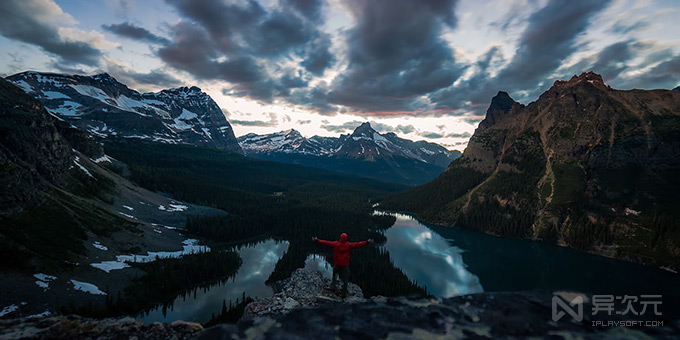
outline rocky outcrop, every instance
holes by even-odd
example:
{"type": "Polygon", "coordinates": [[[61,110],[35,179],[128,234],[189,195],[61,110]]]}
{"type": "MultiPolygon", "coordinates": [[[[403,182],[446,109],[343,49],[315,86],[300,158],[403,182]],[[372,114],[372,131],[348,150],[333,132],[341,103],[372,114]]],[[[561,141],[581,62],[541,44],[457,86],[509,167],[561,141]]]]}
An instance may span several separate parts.
{"type": "Polygon", "coordinates": [[[298,269],[292,273],[291,277],[277,282],[273,286],[275,294],[271,297],[258,299],[246,306],[244,312],[243,319],[252,319],[256,317],[286,314],[295,309],[302,308],[310,308],[325,304],[341,302],[352,303],[361,302],[365,301],[361,288],[352,282],[348,283],[348,293],[344,300],[339,296],[342,283],[337,284],[336,290],[331,289],[331,281],[323,277],[319,271],[310,271],[303,269],[298,269]]]}
{"type": "Polygon", "coordinates": [[[152,323],[147,325],[143,322],[130,317],[105,319],[88,319],[75,316],[56,316],[54,317],[38,317],[4,320],[0,320],[0,339],[6,340],[11,339],[60,339],[83,340],[97,339],[102,340],[136,340],[140,339],[157,340],[172,339],[176,340],[193,339],[204,330],[200,324],[178,321],[169,324],[159,323],[152,323]]]}
{"type": "MultiPolygon", "coordinates": [[[[568,339],[639,339],[644,338],[675,339],[680,327],[676,321],[655,319],[662,322],[662,326],[652,327],[605,327],[593,325],[593,321],[600,318],[591,315],[591,297],[580,294],[585,300],[583,321],[577,321],[566,315],[555,321],[551,320],[553,292],[518,292],[514,293],[482,293],[455,297],[442,300],[422,299],[373,297],[364,302],[352,304],[329,303],[312,308],[295,309],[286,314],[273,317],[262,317],[251,320],[243,320],[234,325],[222,325],[207,329],[198,336],[198,340],[217,339],[353,339],[508,339],[543,338],[568,339]]],[[[629,312],[627,316],[606,316],[602,319],[617,321],[637,319],[629,312]]],[[[557,292],[571,301],[574,294],[557,292]]]]}

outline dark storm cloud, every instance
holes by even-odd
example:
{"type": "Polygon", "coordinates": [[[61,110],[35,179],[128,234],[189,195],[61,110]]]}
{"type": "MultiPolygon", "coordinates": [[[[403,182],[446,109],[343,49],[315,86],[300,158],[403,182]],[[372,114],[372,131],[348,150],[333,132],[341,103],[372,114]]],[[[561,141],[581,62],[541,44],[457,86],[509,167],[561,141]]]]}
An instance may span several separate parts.
{"type": "Polygon", "coordinates": [[[657,65],[643,74],[617,82],[617,86],[624,89],[638,88],[641,89],[672,89],[680,84],[680,55],[677,55],[657,65]]]}
{"type": "Polygon", "coordinates": [[[155,44],[167,45],[171,42],[169,40],[163,37],[158,36],[152,33],[146,29],[142,27],[137,26],[132,23],[128,22],[124,22],[119,24],[103,25],[102,24],[102,28],[117,35],[128,38],[136,40],[143,41],[155,44]]]}
{"type": "Polygon", "coordinates": [[[433,132],[420,132],[422,133],[418,133],[418,135],[426,138],[435,139],[439,139],[444,138],[444,135],[439,133],[433,132]]]}
{"type": "Polygon", "coordinates": [[[402,134],[407,134],[416,131],[415,127],[411,124],[407,125],[401,125],[393,126],[386,124],[381,123],[374,121],[370,121],[371,127],[377,131],[381,133],[385,133],[392,132],[396,133],[398,132],[402,134]]]}
{"type": "Polygon", "coordinates": [[[305,59],[301,64],[308,71],[316,75],[322,75],[325,70],[332,65],[335,58],[330,52],[331,42],[330,37],[326,34],[322,34],[308,45],[305,59]]]}
{"type": "Polygon", "coordinates": [[[155,85],[164,88],[169,88],[181,86],[183,83],[169,74],[159,69],[152,70],[148,73],[138,72],[116,64],[109,64],[106,71],[119,81],[132,87],[136,85],[155,85]]]}
{"type": "Polygon", "coordinates": [[[395,128],[395,132],[400,132],[404,134],[408,134],[413,132],[416,130],[414,126],[410,124],[408,125],[399,125],[395,128]]]}
{"type": "Polygon", "coordinates": [[[464,69],[453,60],[453,53],[441,36],[444,26],[454,27],[456,23],[454,11],[456,0],[444,0],[421,2],[406,0],[380,1],[364,0],[350,0],[347,6],[358,23],[346,33],[346,41],[349,47],[348,55],[349,63],[347,70],[333,82],[329,98],[332,103],[344,105],[366,112],[400,110],[412,110],[416,97],[450,85],[459,77],[464,69]]]}
{"type": "Polygon", "coordinates": [[[334,115],[338,112],[336,107],[328,103],[328,90],[324,82],[314,87],[309,87],[293,89],[287,99],[290,103],[304,107],[313,110],[322,115],[334,115]]]}
{"type": "Polygon", "coordinates": [[[463,132],[465,133],[450,133],[446,135],[446,137],[453,138],[470,138],[471,136],[472,135],[468,132],[463,132]]]}
{"type": "Polygon", "coordinates": [[[468,108],[482,113],[497,90],[522,91],[527,91],[527,95],[519,100],[533,98],[550,85],[545,81],[549,75],[559,68],[564,60],[578,49],[577,39],[580,34],[586,30],[591,20],[595,15],[608,6],[610,1],[568,0],[549,1],[547,5],[534,13],[527,19],[529,25],[520,37],[518,49],[508,65],[502,69],[495,78],[483,77],[485,71],[480,72],[470,80],[464,82],[459,86],[441,91],[433,95],[432,99],[438,103],[452,107],[466,107],[466,102],[470,101],[468,108]],[[539,89],[536,85],[544,81],[544,86],[539,89]]]}
{"type": "Polygon", "coordinates": [[[78,41],[67,41],[59,34],[57,26],[44,20],[53,14],[54,8],[47,8],[52,5],[47,2],[40,2],[21,0],[2,0],[0,4],[0,34],[8,38],[35,45],[52,55],[56,56],[62,63],[77,64],[83,64],[92,66],[97,65],[102,54],[100,50],[87,43],[78,41]]]}
{"type": "Polygon", "coordinates": [[[218,61],[217,58],[220,54],[209,35],[201,27],[190,23],[182,22],[174,27],[174,39],[172,43],[159,49],[158,53],[161,59],[171,66],[188,72],[199,79],[219,79],[238,84],[245,84],[251,86],[265,77],[253,58],[246,55],[235,55],[225,61],[218,61]]]}
{"type": "Polygon", "coordinates": [[[596,61],[592,68],[593,71],[602,75],[604,81],[607,82],[615,78],[626,69],[625,62],[629,60],[635,56],[630,40],[624,42],[618,42],[608,46],[599,53],[596,61]]]}
{"type": "Polygon", "coordinates": [[[520,39],[519,48],[507,68],[502,71],[498,78],[502,81],[510,82],[517,88],[529,88],[541,81],[550,73],[558,68],[564,59],[577,50],[576,38],[587,29],[592,17],[606,7],[610,1],[572,0],[560,0],[558,1],[549,1],[546,6],[529,17],[529,26],[520,39]]]}
{"type": "Polygon", "coordinates": [[[254,120],[256,121],[235,120],[231,119],[230,122],[232,125],[245,126],[249,126],[268,127],[272,127],[277,125],[276,123],[272,123],[268,121],[254,120]]]}
{"type": "Polygon", "coordinates": [[[350,131],[350,132],[357,128],[359,126],[365,122],[355,120],[343,123],[338,125],[328,124],[321,125],[321,128],[331,132],[342,133],[350,131]]]}
{"type": "Polygon", "coordinates": [[[304,125],[311,124],[311,120],[299,120],[295,122],[297,123],[296,124],[300,125],[304,125]]]}
{"type": "Polygon", "coordinates": [[[285,61],[294,56],[300,57],[304,60],[302,66],[312,74],[321,74],[335,60],[328,50],[330,46],[330,38],[309,21],[294,12],[313,14],[313,2],[286,3],[290,6],[279,9],[266,9],[254,0],[243,4],[231,4],[215,1],[166,0],[172,5],[189,21],[182,21],[173,28],[174,36],[171,43],[158,51],[160,58],[171,66],[188,72],[200,79],[218,79],[230,82],[234,86],[224,91],[226,94],[250,97],[270,103],[275,97],[287,97],[291,95],[291,90],[306,87],[308,77],[283,66],[279,61],[285,61]]]}
{"type": "Polygon", "coordinates": [[[269,121],[259,120],[246,120],[230,119],[231,124],[235,125],[246,126],[270,127],[277,126],[279,123],[278,118],[276,113],[271,112],[263,114],[269,116],[269,121]]]}

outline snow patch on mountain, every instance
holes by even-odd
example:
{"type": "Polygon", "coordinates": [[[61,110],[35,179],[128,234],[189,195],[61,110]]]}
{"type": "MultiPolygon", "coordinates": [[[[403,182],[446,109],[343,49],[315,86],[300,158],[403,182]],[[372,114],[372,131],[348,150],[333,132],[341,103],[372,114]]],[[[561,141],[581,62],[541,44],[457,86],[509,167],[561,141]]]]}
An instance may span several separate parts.
{"type": "Polygon", "coordinates": [[[73,284],[74,289],[80,291],[91,294],[96,295],[106,295],[106,293],[102,291],[95,285],[90,283],[74,280],[73,279],[69,281],[73,284]]]}
{"type": "Polygon", "coordinates": [[[95,263],[91,263],[90,266],[99,269],[108,273],[112,270],[117,270],[129,267],[129,266],[126,262],[146,263],[156,261],[157,259],[176,258],[186,255],[201,253],[210,252],[211,248],[207,246],[199,244],[198,240],[194,239],[187,239],[182,242],[183,246],[183,249],[178,251],[170,251],[148,252],[142,255],[135,255],[131,254],[127,255],[117,255],[115,261],[106,261],[95,263]]]}
{"type": "Polygon", "coordinates": [[[47,99],[53,100],[56,99],[70,99],[72,98],[66,95],[61,92],[53,91],[42,91],[43,96],[47,99]]]}

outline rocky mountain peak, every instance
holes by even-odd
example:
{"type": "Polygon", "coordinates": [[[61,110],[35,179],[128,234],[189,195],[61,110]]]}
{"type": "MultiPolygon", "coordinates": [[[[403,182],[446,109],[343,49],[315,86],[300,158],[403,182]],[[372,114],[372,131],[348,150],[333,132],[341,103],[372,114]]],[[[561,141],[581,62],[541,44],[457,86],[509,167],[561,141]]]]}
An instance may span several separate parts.
{"type": "Polygon", "coordinates": [[[281,132],[283,134],[288,138],[298,138],[302,137],[302,136],[300,132],[292,128],[281,132]]]}
{"type": "Polygon", "coordinates": [[[553,95],[561,94],[568,90],[582,87],[587,85],[586,89],[591,90],[594,88],[602,90],[608,90],[609,88],[604,82],[602,76],[596,73],[590,71],[588,72],[584,72],[579,75],[575,75],[570,79],[568,81],[560,80],[555,81],[552,87],[540,97],[542,97],[547,94],[555,96],[553,95]]]}
{"type": "Polygon", "coordinates": [[[105,72],[103,73],[97,74],[93,76],[92,77],[93,80],[104,82],[119,83],[116,79],[109,74],[105,72]]]}
{"type": "Polygon", "coordinates": [[[680,86],[677,87],[672,90],[676,91],[680,91],[680,86]]]}
{"type": "Polygon", "coordinates": [[[602,76],[594,72],[590,71],[588,72],[584,72],[579,75],[574,75],[568,82],[568,83],[572,83],[588,81],[593,82],[604,83],[602,76]]]}
{"type": "Polygon", "coordinates": [[[508,93],[504,91],[499,91],[496,96],[493,97],[490,105],[488,110],[500,110],[504,112],[508,112],[516,102],[512,99],[508,93]]]}
{"type": "Polygon", "coordinates": [[[369,137],[374,135],[373,134],[377,132],[372,128],[369,122],[365,122],[360,125],[360,126],[356,128],[352,134],[352,136],[365,136],[369,137]]]}
{"type": "Polygon", "coordinates": [[[512,99],[508,93],[503,91],[499,91],[496,96],[493,97],[490,105],[487,111],[485,119],[480,122],[478,129],[486,129],[498,123],[499,120],[506,114],[511,111],[512,107],[517,103],[512,99]]]}

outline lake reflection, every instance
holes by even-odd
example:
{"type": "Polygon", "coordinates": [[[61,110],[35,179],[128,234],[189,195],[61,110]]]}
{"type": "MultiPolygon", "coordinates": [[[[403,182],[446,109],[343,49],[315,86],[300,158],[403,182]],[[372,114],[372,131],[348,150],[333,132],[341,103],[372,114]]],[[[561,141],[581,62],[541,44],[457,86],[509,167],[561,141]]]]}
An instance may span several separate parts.
{"type": "Polygon", "coordinates": [[[265,285],[265,281],[273,271],[276,263],[288,249],[289,243],[285,241],[266,240],[254,245],[238,247],[233,250],[238,252],[243,262],[234,278],[205,289],[199,289],[194,293],[177,297],[173,303],[164,313],[162,305],[140,318],[146,323],[155,322],[171,322],[177,320],[182,320],[203,323],[211,319],[213,313],[219,314],[222,308],[223,299],[228,306],[230,301],[234,301],[242,296],[243,292],[252,298],[269,296],[273,294],[271,287],[265,285]]]}
{"type": "Polygon", "coordinates": [[[333,268],[326,260],[324,256],[315,254],[309,254],[305,261],[305,265],[304,269],[310,271],[319,271],[324,278],[332,279],[332,272],[333,268]]]}
{"type": "Polygon", "coordinates": [[[463,250],[450,244],[445,239],[410,216],[401,214],[394,214],[397,220],[394,225],[384,232],[387,240],[383,247],[388,251],[396,267],[400,269],[413,281],[422,287],[426,287],[428,293],[438,297],[448,297],[463,294],[482,292],[483,289],[477,276],[468,271],[462,257],[463,250]]]}

